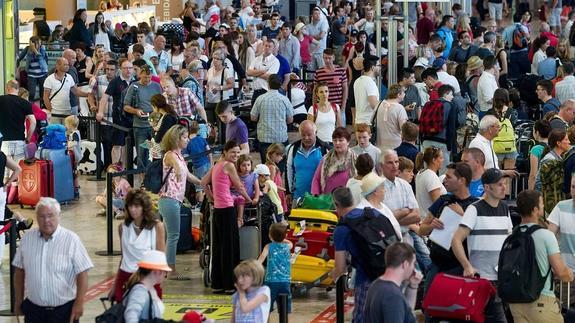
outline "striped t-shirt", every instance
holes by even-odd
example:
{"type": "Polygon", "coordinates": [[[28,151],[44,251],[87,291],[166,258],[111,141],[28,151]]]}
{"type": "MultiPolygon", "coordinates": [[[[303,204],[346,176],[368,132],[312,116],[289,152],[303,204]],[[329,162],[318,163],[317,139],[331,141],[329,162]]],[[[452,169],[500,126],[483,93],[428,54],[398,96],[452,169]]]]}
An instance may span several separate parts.
{"type": "Polygon", "coordinates": [[[329,71],[326,67],[319,69],[315,74],[314,82],[323,82],[327,84],[329,91],[329,100],[331,103],[335,103],[342,106],[343,92],[343,84],[347,84],[348,80],[346,71],[344,67],[335,66],[335,68],[333,71],[329,71]]]}
{"type": "Polygon", "coordinates": [[[559,227],[559,244],[562,257],[571,270],[575,270],[575,207],[573,199],[560,201],[553,209],[548,218],[549,222],[559,227]]]}
{"type": "Polygon", "coordinates": [[[502,246],[506,238],[512,232],[512,223],[509,214],[508,208],[506,202],[500,201],[497,207],[492,207],[484,199],[474,203],[467,208],[461,221],[460,225],[471,230],[470,234],[467,240],[469,255],[469,260],[472,265],[477,271],[481,277],[491,281],[497,281],[497,272],[496,268],[498,264],[499,256],[502,246]]]}

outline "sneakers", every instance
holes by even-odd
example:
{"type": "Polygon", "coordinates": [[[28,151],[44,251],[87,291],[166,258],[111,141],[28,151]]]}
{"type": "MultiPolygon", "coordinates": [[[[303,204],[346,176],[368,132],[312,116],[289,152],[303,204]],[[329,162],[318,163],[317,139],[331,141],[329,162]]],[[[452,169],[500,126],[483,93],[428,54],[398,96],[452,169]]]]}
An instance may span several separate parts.
{"type": "Polygon", "coordinates": [[[125,217],[124,212],[119,210],[115,212],[115,214],[114,218],[117,220],[123,220],[125,217]]]}

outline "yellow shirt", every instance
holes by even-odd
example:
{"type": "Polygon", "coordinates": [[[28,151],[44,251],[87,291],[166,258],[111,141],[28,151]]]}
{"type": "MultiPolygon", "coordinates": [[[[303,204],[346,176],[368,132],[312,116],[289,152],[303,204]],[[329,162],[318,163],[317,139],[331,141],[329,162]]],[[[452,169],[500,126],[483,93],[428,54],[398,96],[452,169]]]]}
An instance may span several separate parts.
{"type": "Polygon", "coordinates": [[[284,212],[281,202],[280,198],[279,198],[277,185],[275,184],[273,180],[269,179],[264,182],[268,185],[269,189],[267,193],[271,201],[276,205],[278,214],[283,214],[284,212]]]}

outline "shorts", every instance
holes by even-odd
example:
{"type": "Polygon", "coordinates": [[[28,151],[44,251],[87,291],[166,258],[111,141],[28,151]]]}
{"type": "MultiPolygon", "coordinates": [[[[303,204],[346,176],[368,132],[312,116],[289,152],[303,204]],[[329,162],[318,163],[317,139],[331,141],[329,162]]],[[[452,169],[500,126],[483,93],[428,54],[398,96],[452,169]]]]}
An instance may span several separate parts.
{"type": "Polygon", "coordinates": [[[287,312],[291,314],[291,293],[290,282],[265,282],[265,285],[270,288],[270,312],[274,310],[274,303],[279,301],[279,294],[287,294],[288,298],[287,303],[287,312]]]}
{"type": "Polygon", "coordinates": [[[518,155],[518,152],[511,152],[509,153],[496,153],[496,155],[499,161],[502,161],[507,159],[512,160],[513,160],[517,159],[518,155]]]}
{"type": "Polygon", "coordinates": [[[114,128],[112,132],[112,145],[115,146],[125,146],[126,143],[125,142],[126,133],[118,129],[114,128]]]}
{"type": "Polygon", "coordinates": [[[548,18],[548,22],[550,27],[560,27],[561,25],[561,18],[562,8],[555,8],[550,10],[550,13],[548,18]]]}
{"type": "Polygon", "coordinates": [[[491,19],[500,20],[502,20],[503,16],[502,14],[503,4],[501,3],[488,3],[489,13],[491,19]]]}
{"type": "MultiPolygon", "coordinates": [[[[193,174],[198,178],[201,180],[208,172],[210,168],[210,164],[209,162],[205,164],[198,167],[193,167],[193,174]]],[[[201,185],[197,185],[196,188],[196,192],[202,192],[203,190],[202,186],[201,185]]]]}

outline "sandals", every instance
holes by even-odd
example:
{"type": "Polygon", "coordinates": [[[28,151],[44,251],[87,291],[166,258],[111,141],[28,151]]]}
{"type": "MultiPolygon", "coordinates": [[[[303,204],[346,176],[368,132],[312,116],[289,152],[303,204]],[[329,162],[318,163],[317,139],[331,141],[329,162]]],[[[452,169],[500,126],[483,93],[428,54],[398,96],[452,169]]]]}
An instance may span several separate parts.
{"type": "Polygon", "coordinates": [[[191,278],[182,274],[176,274],[178,275],[169,276],[168,278],[169,280],[182,281],[186,281],[191,280],[191,278]]]}

